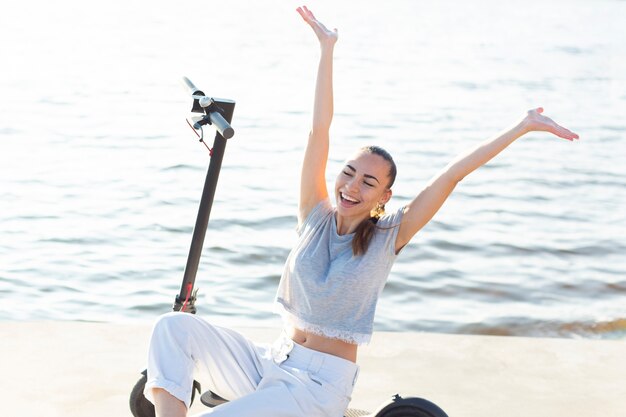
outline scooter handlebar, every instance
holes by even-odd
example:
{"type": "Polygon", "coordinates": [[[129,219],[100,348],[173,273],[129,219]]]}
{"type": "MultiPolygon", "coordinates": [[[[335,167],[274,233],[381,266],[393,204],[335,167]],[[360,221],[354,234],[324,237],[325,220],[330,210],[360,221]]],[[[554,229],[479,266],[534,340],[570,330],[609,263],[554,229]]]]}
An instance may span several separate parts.
{"type": "MultiPolygon", "coordinates": [[[[226,139],[231,139],[234,135],[234,130],[220,112],[216,110],[212,111],[210,107],[213,101],[210,97],[208,97],[191,82],[187,77],[183,77],[182,81],[188,92],[194,99],[194,112],[198,104],[203,108],[209,108],[208,115],[212,124],[216,127],[218,133],[226,139]],[[197,97],[199,96],[204,96],[201,98],[197,97]]],[[[199,107],[197,111],[200,111],[199,107]]]]}
{"type": "Polygon", "coordinates": [[[209,115],[211,122],[216,128],[219,133],[226,139],[231,139],[234,135],[234,130],[222,115],[218,111],[214,111],[209,113],[209,115]]]}

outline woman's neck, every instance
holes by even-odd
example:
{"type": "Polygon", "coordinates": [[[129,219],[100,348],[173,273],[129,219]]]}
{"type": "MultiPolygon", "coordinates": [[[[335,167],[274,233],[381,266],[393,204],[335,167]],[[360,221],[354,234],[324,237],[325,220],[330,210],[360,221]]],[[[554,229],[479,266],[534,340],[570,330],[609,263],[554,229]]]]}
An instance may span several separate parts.
{"type": "Polygon", "coordinates": [[[340,235],[344,235],[354,233],[357,228],[362,221],[367,219],[369,217],[354,217],[342,216],[337,212],[335,213],[336,227],[337,233],[340,235]]]}

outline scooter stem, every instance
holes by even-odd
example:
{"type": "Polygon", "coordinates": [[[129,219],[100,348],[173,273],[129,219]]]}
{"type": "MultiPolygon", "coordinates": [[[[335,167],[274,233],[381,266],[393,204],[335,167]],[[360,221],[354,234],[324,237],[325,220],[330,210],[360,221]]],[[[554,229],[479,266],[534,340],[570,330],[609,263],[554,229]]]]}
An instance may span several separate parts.
{"type": "MultiPolygon", "coordinates": [[[[172,310],[195,313],[195,293],[193,289],[200,259],[216,188],[227,140],[221,134],[219,129],[216,134],[212,149],[212,154],[209,165],[201,198],[191,243],[180,292],[176,297],[172,310]]],[[[185,82],[194,98],[193,112],[206,113],[212,121],[219,121],[222,126],[224,120],[229,128],[233,115],[235,103],[233,100],[212,98],[213,105],[209,107],[198,106],[199,96],[206,96],[185,78],[185,82]]]]}

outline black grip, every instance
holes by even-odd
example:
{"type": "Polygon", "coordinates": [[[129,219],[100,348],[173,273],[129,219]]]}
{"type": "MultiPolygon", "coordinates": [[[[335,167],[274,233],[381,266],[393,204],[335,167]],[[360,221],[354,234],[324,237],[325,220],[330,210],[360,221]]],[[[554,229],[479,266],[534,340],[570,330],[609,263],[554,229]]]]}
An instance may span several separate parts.
{"type": "Polygon", "coordinates": [[[182,79],[183,83],[187,89],[190,95],[193,95],[200,91],[187,77],[183,77],[182,79]]]}
{"type": "Polygon", "coordinates": [[[226,139],[231,139],[234,135],[234,130],[219,112],[215,111],[209,113],[209,115],[211,122],[215,127],[219,133],[226,139]]]}

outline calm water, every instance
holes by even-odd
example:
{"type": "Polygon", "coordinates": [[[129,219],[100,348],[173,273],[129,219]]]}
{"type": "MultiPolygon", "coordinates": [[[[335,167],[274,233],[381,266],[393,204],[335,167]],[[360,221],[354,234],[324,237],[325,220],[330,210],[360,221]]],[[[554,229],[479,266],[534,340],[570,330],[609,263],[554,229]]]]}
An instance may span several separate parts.
{"type": "MultiPolygon", "coordinates": [[[[200,313],[232,325],[277,325],[271,303],[283,263],[294,240],[299,167],[310,119],[318,49],[313,36],[294,11],[297,1],[189,2],[186,9],[167,1],[49,2],[27,0],[3,6],[0,15],[0,159],[0,320],[148,321],[169,310],[180,284],[209,155],[184,122],[191,105],[178,81],[185,74],[208,94],[237,100],[233,124],[237,134],[228,144],[198,278],[200,313]]],[[[419,233],[397,261],[378,307],[378,330],[614,338],[626,336],[626,144],[626,1],[381,1],[310,2],[320,18],[340,30],[335,69],[336,112],[328,180],[332,182],[343,161],[357,147],[374,143],[386,147],[398,160],[399,178],[389,210],[407,203],[435,173],[459,153],[514,123],[531,107],[544,106],[546,113],[579,133],[582,139],[574,144],[542,134],[529,135],[463,181],[433,221],[419,233]]]]}

